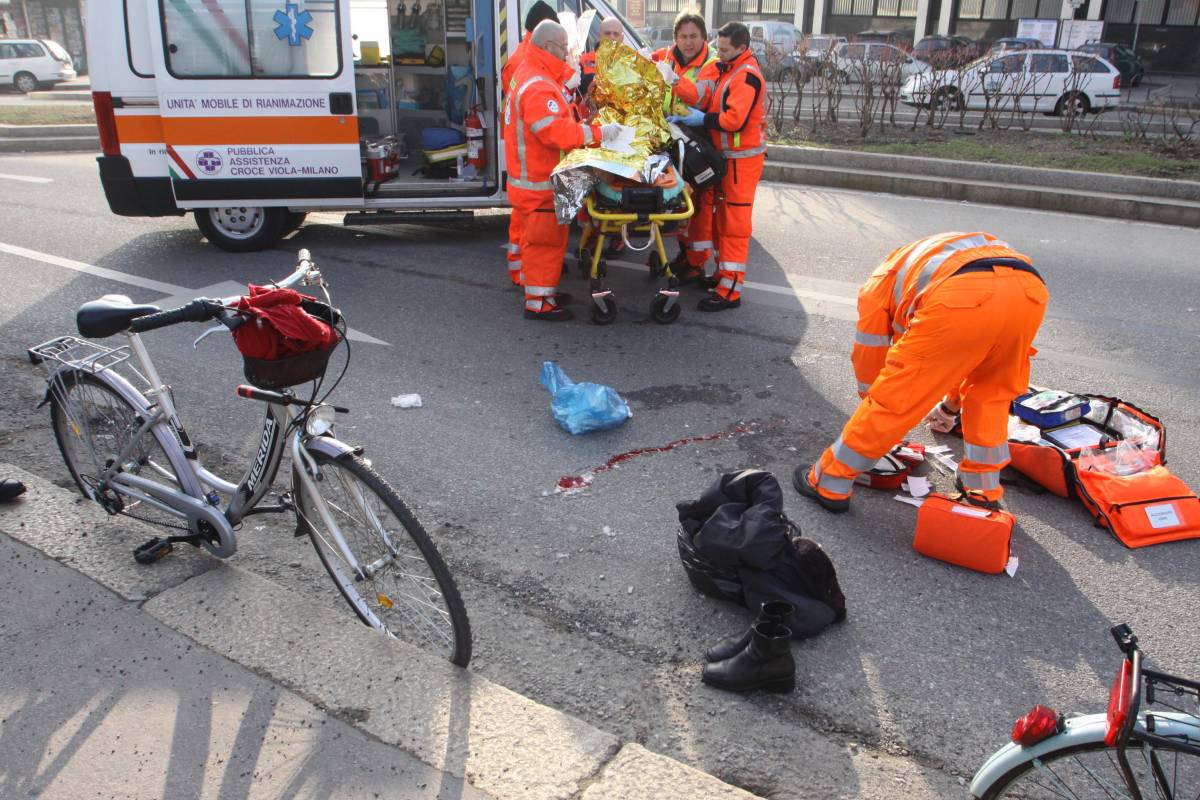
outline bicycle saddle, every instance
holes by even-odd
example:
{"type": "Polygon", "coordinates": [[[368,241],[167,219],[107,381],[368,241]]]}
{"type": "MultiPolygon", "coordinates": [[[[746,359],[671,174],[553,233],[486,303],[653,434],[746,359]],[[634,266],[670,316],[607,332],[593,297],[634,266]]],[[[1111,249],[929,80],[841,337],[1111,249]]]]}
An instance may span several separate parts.
{"type": "Polygon", "coordinates": [[[105,338],[126,330],[133,319],[161,311],[160,307],[153,305],[135,305],[128,296],[111,294],[98,299],[84,303],[77,312],[76,323],[80,335],[86,338],[105,338]]]}

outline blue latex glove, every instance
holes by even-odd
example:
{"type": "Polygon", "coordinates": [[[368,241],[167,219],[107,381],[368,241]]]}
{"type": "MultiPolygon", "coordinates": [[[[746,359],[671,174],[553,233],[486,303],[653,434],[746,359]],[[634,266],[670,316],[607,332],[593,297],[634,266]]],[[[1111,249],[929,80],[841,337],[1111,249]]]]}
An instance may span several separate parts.
{"type": "Polygon", "coordinates": [[[689,107],[689,114],[685,115],[673,115],[668,117],[668,121],[678,124],[681,124],[692,127],[703,127],[705,112],[691,107],[689,107]]]}

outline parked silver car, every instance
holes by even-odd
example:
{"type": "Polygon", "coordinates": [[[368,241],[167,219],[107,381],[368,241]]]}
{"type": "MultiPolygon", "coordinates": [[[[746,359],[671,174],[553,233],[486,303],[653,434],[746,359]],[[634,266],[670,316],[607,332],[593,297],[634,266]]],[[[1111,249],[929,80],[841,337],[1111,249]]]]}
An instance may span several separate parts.
{"type": "Polygon", "coordinates": [[[837,46],[834,63],[845,82],[863,82],[865,77],[874,82],[885,80],[903,82],[913,75],[932,70],[928,63],[915,58],[900,48],[888,44],[869,42],[854,42],[837,46]]]}

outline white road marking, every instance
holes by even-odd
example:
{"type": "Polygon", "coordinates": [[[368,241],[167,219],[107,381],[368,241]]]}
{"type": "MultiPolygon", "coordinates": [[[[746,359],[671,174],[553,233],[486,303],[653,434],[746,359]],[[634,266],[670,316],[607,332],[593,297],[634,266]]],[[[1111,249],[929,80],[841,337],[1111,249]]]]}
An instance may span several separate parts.
{"type": "MultiPolygon", "coordinates": [[[[125,273],[1,242],[0,252],[56,266],[70,270],[157,292],[166,296],[159,301],[160,305],[168,308],[184,304],[197,297],[225,297],[243,293],[245,287],[230,280],[200,289],[191,289],[181,286],[125,273]]],[[[347,330],[347,337],[354,341],[391,346],[389,343],[353,328],[347,330]]]]}
{"type": "Polygon", "coordinates": [[[10,180],[38,184],[46,184],[54,182],[53,179],[40,177],[0,173],[0,180],[10,180]]]}

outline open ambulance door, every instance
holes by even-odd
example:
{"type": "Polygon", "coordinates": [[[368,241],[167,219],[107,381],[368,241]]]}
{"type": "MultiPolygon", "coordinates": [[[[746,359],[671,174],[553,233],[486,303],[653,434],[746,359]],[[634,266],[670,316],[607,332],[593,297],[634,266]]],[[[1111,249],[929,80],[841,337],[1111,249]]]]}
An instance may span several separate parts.
{"type": "Polygon", "coordinates": [[[214,244],[229,250],[255,250],[272,245],[297,218],[287,208],[360,207],[364,202],[348,0],[144,0],[153,6],[150,18],[160,23],[150,31],[163,133],[173,193],[179,208],[195,209],[198,225],[214,244]]]}

